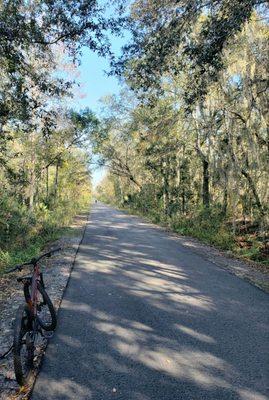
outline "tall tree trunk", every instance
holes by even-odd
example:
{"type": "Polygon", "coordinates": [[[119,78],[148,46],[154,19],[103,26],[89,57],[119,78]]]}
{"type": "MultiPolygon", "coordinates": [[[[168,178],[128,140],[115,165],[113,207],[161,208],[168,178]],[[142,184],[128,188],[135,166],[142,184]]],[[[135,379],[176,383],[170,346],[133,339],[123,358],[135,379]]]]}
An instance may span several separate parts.
{"type": "Polygon", "coordinates": [[[241,168],[241,172],[243,176],[247,179],[249,186],[252,192],[257,206],[261,215],[264,215],[264,211],[258,194],[254,183],[252,178],[248,172],[243,168],[241,168]]]}
{"type": "Polygon", "coordinates": [[[124,203],[124,199],[123,188],[122,178],[123,177],[119,176],[119,185],[120,197],[120,201],[122,205],[124,203]]]}
{"type": "Polygon", "coordinates": [[[202,162],[202,166],[203,170],[202,175],[202,195],[203,205],[205,208],[209,208],[210,204],[209,182],[209,159],[207,155],[202,151],[198,134],[198,132],[197,131],[196,143],[195,147],[198,154],[202,162]]]}
{"type": "Polygon", "coordinates": [[[46,201],[48,204],[49,198],[49,166],[46,166],[46,201]]]}
{"type": "Polygon", "coordinates": [[[180,174],[181,180],[180,178],[181,192],[181,210],[184,215],[186,211],[186,175],[185,165],[183,164],[181,164],[180,169],[180,174]]]}
{"type": "MultiPolygon", "coordinates": [[[[34,203],[35,189],[35,173],[34,169],[31,171],[30,178],[29,195],[29,207],[30,211],[32,211],[34,207],[34,203]]],[[[32,167],[34,168],[34,166],[32,167]]]]}
{"type": "Polygon", "coordinates": [[[177,182],[178,191],[180,194],[179,206],[181,203],[181,211],[184,215],[186,211],[186,187],[187,169],[185,159],[185,145],[183,145],[182,148],[182,158],[180,159],[179,151],[177,156],[178,158],[178,164],[177,169],[178,167],[177,182]]]}
{"type": "Polygon", "coordinates": [[[183,188],[182,191],[182,197],[181,195],[182,199],[182,213],[185,214],[186,210],[186,201],[185,192],[185,188],[183,188]]]}
{"type": "Polygon", "coordinates": [[[228,175],[226,170],[225,168],[224,175],[224,187],[223,198],[222,211],[222,215],[225,217],[227,213],[228,203],[228,175]]]}
{"type": "Polygon", "coordinates": [[[240,166],[240,165],[235,154],[233,150],[232,145],[230,145],[229,148],[232,160],[234,164],[240,171],[243,176],[247,179],[250,190],[251,190],[256,203],[256,204],[261,216],[264,216],[264,212],[263,207],[260,200],[259,196],[257,192],[256,187],[252,178],[248,171],[244,167],[240,166]]]}
{"type": "Polygon", "coordinates": [[[30,211],[32,211],[34,207],[34,201],[36,186],[36,177],[35,164],[36,158],[35,154],[34,141],[34,135],[32,132],[30,135],[31,148],[30,162],[31,160],[30,175],[29,195],[29,207],[30,211]]]}
{"type": "Polygon", "coordinates": [[[176,201],[180,208],[180,195],[181,189],[180,191],[181,181],[181,164],[180,153],[178,150],[177,155],[177,167],[176,176],[176,180],[177,196],[176,201]]]}
{"type": "Polygon", "coordinates": [[[57,160],[55,173],[54,190],[54,199],[56,202],[58,190],[59,172],[59,160],[57,160]]]}
{"type": "Polygon", "coordinates": [[[203,163],[203,186],[202,190],[203,204],[205,208],[209,208],[210,204],[209,184],[209,163],[205,157],[204,157],[202,161],[203,163]]]}
{"type": "Polygon", "coordinates": [[[163,210],[165,215],[167,216],[168,212],[168,193],[167,180],[165,174],[163,177],[163,210]]]}
{"type": "Polygon", "coordinates": [[[134,183],[137,187],[139,191],[140,192],[142,188],[142,186],[137,182],[135,178],[131,175],[132,176],[129,176],[130,181],[134,183]]]}
{"type": "Polygon", "coordinates": [[[168,182],[167,170],[166,166],[166,162],[164,161],[162,164],[162,175],[163,191],[162,189],[163,197],[163,210],[166,217],[168,214],[169,197],[168,182]]]}

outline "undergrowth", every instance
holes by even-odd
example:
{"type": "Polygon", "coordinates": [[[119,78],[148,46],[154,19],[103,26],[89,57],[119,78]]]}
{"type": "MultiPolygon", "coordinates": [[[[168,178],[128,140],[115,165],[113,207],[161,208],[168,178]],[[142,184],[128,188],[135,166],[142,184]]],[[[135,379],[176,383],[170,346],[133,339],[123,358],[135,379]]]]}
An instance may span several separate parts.
{"type": "MultiPolygon", "coordinates": [[[[5,221],[5,224],[0,224],[0,276],[10,266],[25,262],[41,253],[46,245],[58,239],[64,235],[70,236],[75,233],[75,228],[70,228],[69,226],[75,215],[81,212],[85,212],[88,208],[86,204],[77,204],[72,207],[68,204],[59,204],[52,210],[47,209],[43,204],[36,206],[34,211],[30,212],[26,207],[19,207],[14,201],[13,205],[9,203],[8,215],[0,215],[0,221],[5,221]]],[[[3,214],[4,207],[2,205],[1,209],[3,214]]]]}

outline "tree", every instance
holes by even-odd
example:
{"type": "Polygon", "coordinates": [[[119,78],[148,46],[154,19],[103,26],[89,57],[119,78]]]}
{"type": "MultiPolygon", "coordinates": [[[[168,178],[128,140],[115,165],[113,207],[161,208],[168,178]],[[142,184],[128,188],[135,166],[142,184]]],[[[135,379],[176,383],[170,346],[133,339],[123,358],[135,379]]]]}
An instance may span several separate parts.
{"type": "Polygon", "coordinates": [[[188,86],[184,92],[184,97],[187,104],[192,104],[198,99],[206,95],[210,82],[217,80],[219,73],[223,68],[223,60],[222,56],[224,48],[235,35],[240,32],[245,22],[249,20],[254,9],[265,5],[263,0],[232,1],[225,0],[213,1],[195,0],[191,1],[181,0],[172,0],[168,1],[160,0],[153,1],[149,0],[145,1],[137,0],[132,4],[129,22],[133,33],[132,41],[123,50],[123,55],[114,65],[114,72],[120,74],[124,73],[134,89],[150,92],[152,87],[160,90],[162,81],[167,73],[176,77],[184,69],[188,68],[188,86]]]}
{"type": "Polygon", "coordinates": [[[56,75],[58,66],[54,54],[59,51],[63,51],[67,57],[71,57],[74,61],[78,60],[82,46],[86,46],[90,49],[104,55],[110,52],[108,40],[106,34],[108,30],[118,35],[123,18],[119,16],[113,17],[105,13],[105,6],[100,4],[97,0],[48,1],[44,0],[32,2],[18,0],[0,2],[0,75],[1,79],[0,88],[0,132],[3,148],[5,139],[8,139],[6,123],[32,123],[37,116],[43,119],[43,123],[50,124],[53,117],[49,115],[48,102],[35,94],[39,93],[44,94],[48,97],[60,97],[68,93],[72,82],[56,75]]]}
{"type": "MultiPolygon", "coordinates": [[[[254,259],[263,260],[266,256],[266,231],[268,224],[267,210],[268,196],[268,101],[266,93],[268,92],[268,24],[254,12],[251,19],[243,25],[243,29],[227,42],[222,51],[222,69],[218,73],[218,79],[208,83],[207,90],[192,105],[190,112],[186,112],[186,105],[183,97],[189,82],[190,69],[188,65],[175,76],[173,72],[174,58],[171,59],[171,69],[165,73],[160,81],[162,94],[151,101],[151,93],[145,92],[143,99],[136,92],[132,92],[133,100],[128,99],[128,107],[124,107],[124,98],[119,99],[112,115],[110,108],[107,112],[109,118],[101,120],[100,126],[103,143],[97,150],[107,159],[108,177],[102,184],[102,195],[104,199],[113,198],[113,202],[130,208],[143,214],[157,222],[161,221],[180,232],[196,236],[227,249],[240,247],[239,252],[246,248],[254,259]],[[131,178],[121,170],[121,174],[115,174],[115,158],[125,160],[124,156],[127,145],[130,150],[127,157],[128,165],[139,186],[131,184],[131,178]],[[108,184],[108,178],[113,184],[113,191],[108,184]]],[[[136,74],[136,64],[129,63],[130,73],[136,74]]],[[[126,84],[132,86],[134,82],[127,79],[126,84]]],[[[155,8],[156,2],[150,4],[155,8]]]]}

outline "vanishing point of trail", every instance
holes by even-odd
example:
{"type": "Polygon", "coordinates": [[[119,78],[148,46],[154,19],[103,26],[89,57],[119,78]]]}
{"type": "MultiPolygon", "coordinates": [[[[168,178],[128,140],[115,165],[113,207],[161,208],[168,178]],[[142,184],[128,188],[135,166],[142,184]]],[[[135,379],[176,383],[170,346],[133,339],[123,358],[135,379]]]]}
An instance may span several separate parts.
{"type": "Polygon", "coordinates": [[[33,400],[212,400],[268,400],[268,318],[268,296],[260,290],[207,260],[197,249],[183,246],[180,239],[136,217],[132,217],[105,205],[95,203],[59,313],[58,327],[47,349],[42,367],[32,395],[33,400]]]}

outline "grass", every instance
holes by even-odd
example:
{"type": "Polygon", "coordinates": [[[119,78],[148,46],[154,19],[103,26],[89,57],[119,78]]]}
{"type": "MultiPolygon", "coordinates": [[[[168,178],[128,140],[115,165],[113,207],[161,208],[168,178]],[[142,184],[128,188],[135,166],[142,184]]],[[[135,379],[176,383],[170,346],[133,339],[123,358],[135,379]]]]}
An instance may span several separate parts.
{"type": "Polygon", "coordinates": [[[19,244],[14,246],[10,249],[5,251],[4,250],[0,251],[0,274],[3,273],[6,268],[13,265],[22,263],[27,261],[41,253],[44,248],[47,244],[56,240],[61,236],[61,232],[63,232],[64,228],[57,228],[53,232],[45,234],[34,237],[29,240],[26,245],[22,246],[19,244]]]}
{"type": "MultiPolygon", "coordinates": [[[[62,237],[74,237],[81,233],[81,226],[70,226],[74,218],[72,215],[63,220],[54,217],[52,220],[30,226],[27,232],[23,231],[24,235],[18,233],[13,239],[6,243],[4,248],[0,249],[0,275],[3,275],[6,269],[13,266],[27,261],[34,257],[40,255],[46,246],[52,243],[62,237]]],[[[89,207],[83,207],[78,214],[84,214],[89,212],[89,207]]]]}

